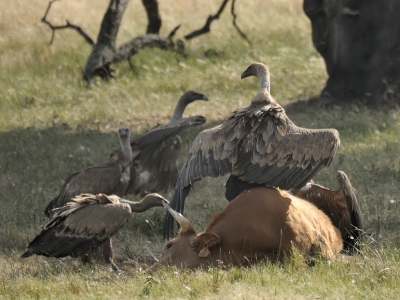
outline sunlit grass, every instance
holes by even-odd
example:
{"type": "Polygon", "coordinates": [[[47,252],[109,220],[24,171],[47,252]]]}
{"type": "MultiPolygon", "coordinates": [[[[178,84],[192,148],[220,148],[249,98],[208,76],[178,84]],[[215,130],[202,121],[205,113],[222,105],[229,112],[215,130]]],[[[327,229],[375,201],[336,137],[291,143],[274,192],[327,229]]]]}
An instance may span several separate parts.
{"type": "Polygon", "coordinates": [[[9,299],[53,298],[62,299],[91,298],[112,299],[116,298],[129,299],[145,298],[156,299],[183,298],[222,299],[308,299],[312,298],[335,299],[383,299],[397,298],[398,286],[400,284],[399,263],[400,254],[398,249],[390,247],[373,250],[369,248],[362,250],[362,255],[351,257],[340,257],[336,262],[318,261],[313,269],[304,264],[302,257],[297,253],[282,266],[262,262],[250,268],[241,268],[229,266],[216,267],[195,271],[180,271],[173,268],[164,268],[150,275],[140,268],[133,269],[129,264],[121,266],[125,271],[120,274],[110,272],[100,266],[84,266],[70,260],[63,260],[36,258],[21,263],[15,256],[7,259],[0,258],[2,265],[0,295],[4,295],[9,299]]]}

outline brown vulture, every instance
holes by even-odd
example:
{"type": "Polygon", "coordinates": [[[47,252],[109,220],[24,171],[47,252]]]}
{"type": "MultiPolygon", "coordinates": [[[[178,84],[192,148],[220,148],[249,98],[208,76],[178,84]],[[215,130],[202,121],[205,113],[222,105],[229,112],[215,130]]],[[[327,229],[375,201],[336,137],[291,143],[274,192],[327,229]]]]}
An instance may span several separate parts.
{"type": "Polygon", "coordinates": [[[336,226],[341,232],[344,243],[344,251],[351,253],[357,252],[359,249],[358,241],[361,235],[362,226],[360,208],[352,185],[347,175],[342,171],[337,171],[337,177],[339,184],[339,188],[335,191],[326,188],[311,181],[299,190],[292,189],[290,191],[293,195],[306,200],[312,203],[325,213],[331,220],[334,226],[336,226]]]}
{"type": "MultiPolygon", "coordinates": [[[[270,94],[270,79],[268,67],[260,63],[252,63],[241,75],[242,79],[251,76],[256,76],[260,84],[260,90],[248,107],[237,109],[220,125],[200,132],[193,142],[188,155],[177,182],[170,204],[171,208],[182,213],[184,208],[184,202],[194,182],[208,176],[215,177],[231,174],[226,184],[226,199],[232,200],[243,191],[255,186],[276,187],[284,190],[303,187],[321,168],[329,166],[340,143],[339,134],[335,129],[309,129],[298,127],[289,119],[284,110],[273,98],[270,94]]],[[[173,218],[167,212],[164,225],[164,237],[168,237],[173,231],[173,218]]]]}
{"type": "Polygon", "coordinates": [[[181,96],[179,100],[169,123],[156,126],[141,136],[135,139],[131,142],[131,146],[133,154],[133,162],[131,168],[131,178],[126,193],[129,194],[139,194],[143,197],[147,193],[157,192],[165,195],[174,187],[178,177],[178,160],[180,152],[181,140],[178,134],[188,128],[204,124],[206,119],[201,116],[193,116],[186,118],[181,118],[186,106],[196,100],[209,100],[205,95],[192,91],[188,91],[181,96]]]}
{"type": "Polygon", "coordinates": [[[128,127],[122,126],[118,129],[118,134],[122,151],[110,158],[108,161],[96,166],[90,167],[73,174],[68,177],[60,189],[59,194],[53,199],[49,203],[45,209],[45,213],[49,218],[53,208],[60,207],[64,205],[77,195],[84,193],[97,194],[97,193],[110,194],[114,194],[121,197],[124,196],[129,183],[130,175],[130,169],[132,161],[132,153],[130,145],[130,131],[128,127]]]}
{"type": "Polygon", "coordinates": [[[159,206],[163,206],[162,202],[166,200],[158,194],[148,194],[139,202],[134,202],[122,199],[115,195],[108,196],[104,194],[82,194],[74,198],[63,207],[55,209],[56,212],[51,220],[45,225],[43,230],[30,242],[26,251],[21,257],[25,258],[35,254],[50,257],[63,257],[68,256],[81,258],[83,262],[88,262],[94,259],[110,264],[114,270],[118,270],[113,261],[113,253],[111,239],[128,221],[132,212],[143,212],[152,207],[159,206]]]}

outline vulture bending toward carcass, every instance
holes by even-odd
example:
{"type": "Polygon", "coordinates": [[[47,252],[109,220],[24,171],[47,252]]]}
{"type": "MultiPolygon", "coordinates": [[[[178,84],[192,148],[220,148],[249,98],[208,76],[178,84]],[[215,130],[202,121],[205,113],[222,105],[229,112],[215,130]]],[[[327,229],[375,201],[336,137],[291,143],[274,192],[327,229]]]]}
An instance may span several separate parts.
{"type": "Polygon", "coordinates": [[[349,253],[353,253],[359,251],[359,246],[358,241],[361,235],[362,226],[360,209],[358,203],[353,187],[347,175],[342,171],[337,171],[337,178],[340,186],[335,192],[327,188],[312,182],[307,183],[304,187],[299,190],[289,190],[293,195],[306,200],[312,203],[325,213],[331,220],[334,226],[336,226],[341,232],[344,243],[344,250],[349,253]]]}
{"type": "MultiPolygon", "coordinates": [[[[252,100],[250,106],[235,110],[221,125],[203,131],[196,137],[192,144],[186,161],[176,184],[170,204],[171,208],[182,213],[184,208],[184,202],[194,182],[208,176],[215,177],[231,174],[226,184],[226,199],[232,200],[243,191],[255,186],[276,187],[284,190],[303,187],[321,168],[329,166],[340,143],[339,134],[335,129],[307,129],[298,127],[289,119],[284,110],[273,98],[270,94],[270,79],[268,67],[260,63],[252,63],[241,75],[242,79],[251,76],[256,76],[260,83],[260,91],[252,100]]],[[[173,218],[167,212],[164,227],[164,237],[168,237],[173,231],[173,218]]]]}
{"type": "Polygon", "coordinates": [[[206,120],[201,116],[193,116],[186,118],[181,118],[186,106],[196,100],[203,100],[207,101],[208,99],[205,95],[192,91],[188,91],[181,96],[179,100],[169,123],[156,126],[146,133],[131,142],[131,146],[134,158],[131,168],[131,178],[126,193],[129,194],[139,194],[143,197],[145,194],[155,192],[163,194],[167,193],[174,187],[178,177],[178,161],[181,144],[181,140],[178,134],[188,128],[204,124],[206,120]]]}
{"type": "Polygon", "coordinates": [[[130,132],[129,127],[121,126],[118,131],[121,149],[122,149],[118,154],[113,156],[106,162],[99,165],[87,168],[71,175],[66,179],[57,196],[49,202],[45,210],[45,214],[50,217],[53,208],[64,206],[68,202],[77,195],[84,193],[96,194],[100,193],[107,194],[114,194],[121,197],[124,196],[129,183],[130,175],[130,169],[132,162],[132,151],[130,145],[130,132]]]}
{"type": "Polygon", "coordinates": [[[88,262],[92,259],[97,259],[111,265],[115,271],[118,269],[113,262],[113,253],[111,239],[118,231],[129,219],[132,212],[143,212],[152,207],[159,206],[163,206],[162,202],[166,200],[158,194],[148,194],[139,202],[134,202],[122,199],[115,195],[108,196],[104,194],[82,194],[72,199],[67,205],[57,208],[52,220],[45,225],[43,230],[30,242],[26,251],[21,257],[25,258],[35,254],[50,257],[63,257],[68,256],[81,258],[83,262],[88,262]]]}

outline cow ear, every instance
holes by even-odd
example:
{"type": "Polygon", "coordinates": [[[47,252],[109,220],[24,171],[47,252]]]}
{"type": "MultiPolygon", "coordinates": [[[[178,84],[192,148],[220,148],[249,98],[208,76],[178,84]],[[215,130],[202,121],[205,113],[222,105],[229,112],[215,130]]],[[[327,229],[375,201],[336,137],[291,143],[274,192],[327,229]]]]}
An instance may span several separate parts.
{"type": "Polygon", "coordinates": [[[193,242],[202,248],[199,252],[198,256],[201,257],[208,257],[211,253],[210,249],[220,243],[220,238],[217,234],[211,233],[206,233],[208,232],[204,233],[203,233],[196,237],[196,238],[193,242]]]}

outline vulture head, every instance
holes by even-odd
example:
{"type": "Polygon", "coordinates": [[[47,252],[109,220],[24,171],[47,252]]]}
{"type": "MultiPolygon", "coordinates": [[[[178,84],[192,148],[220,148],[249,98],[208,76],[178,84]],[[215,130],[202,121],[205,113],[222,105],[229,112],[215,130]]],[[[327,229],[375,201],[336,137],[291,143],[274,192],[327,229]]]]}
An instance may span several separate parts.
{"type": "Polygon", "coordinates": [[[126,140],[126,139],[130,140],[130,129],[126,126],[121,126],[118,130],[118,135],[121,140],[126,140]]]}
{"type": "Polygon", "coordinates": [[[241,75],[241,79],[248,78],[246,77],[254,76],[258,78],[260,83],[260,90],[262,91],[266,91],[269,95],[270,91],[270,76],[269,71],[267,66],[261,63],[252,63],[241,75]]]}
{"type": "Polygon", "coordinates": [[[208,97],[203,94],[195,92],[196,91],[188,91],[183,94],[180,98],[174,111],[171,121],[177,120],[181,119],[185,108],[189,104],[197,100],[201,100],[206,101],[208,100],[208,97]]]}
{"type": "Polygon", "coordinates": [[[132,160],[132,150],[130,144],[130,130],[129,128],[125,126],[121,126],[118,130],[118,134],[120,141],[120,145],[122,150],[123,156],[123,161],[130,164],[130,163],[132,160]]]}
{"type": "Polygon", "coordinates": [[[189,91],[185,93],[181,96],[181,100],[183,98],[185,102],[186,103],[188,104],[194,101],[199,100],[207,101],[208,99],[208,97],[203,94],[195,92],[196,91],[189,91]]]}

